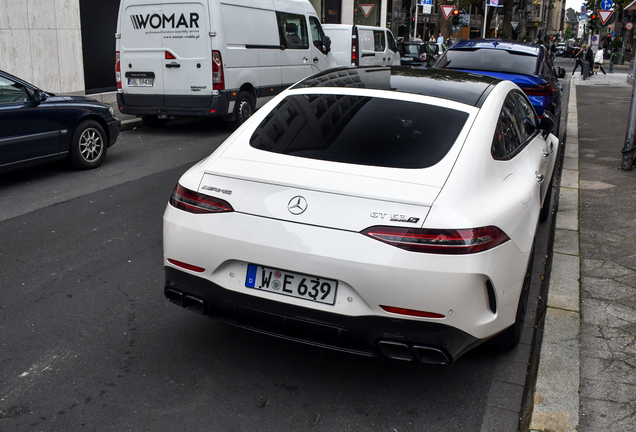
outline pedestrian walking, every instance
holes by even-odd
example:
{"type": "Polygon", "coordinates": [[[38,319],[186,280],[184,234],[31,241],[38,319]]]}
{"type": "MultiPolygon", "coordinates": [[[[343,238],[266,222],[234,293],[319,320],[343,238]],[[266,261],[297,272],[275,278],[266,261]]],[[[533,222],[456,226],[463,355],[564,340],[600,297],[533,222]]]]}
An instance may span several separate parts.
{"type": "Polygon", "coordinates": [[[605,76],[606,74],[602,66],[604,59],[604,50],[605,49],[601,48],[597,50],[597,51],[594,58],[594,61],[595,71],[597,68],[601,70],[605,76]]]}
{"type": "Polygon", "coordinates": [[[439,33],[439,37],[437,39],[437,43],[444,43],[444,38],[442,34],[443,33],[439,33]]]}
{"type": "Polygon", "coordinates": [[[576,63],[572,73],[573,76],[575,72],[580,65],[581,67],[581,77],[583,74],[583,60],[585,56],[586,49],[586,45],[585,44],[575,53],[576,63]]]}
{"type": "Polygon", "coordinates": [[[553,62],[555,61],[556,53],[556,44],[554,43],[553,42],[550,48],[550,57],[553,62]]]}
{"type": "Polygon", "coordinates": [[[594,54],[592,50],[591,46],[587,46],[587,49],[585,55],[585,61],[588,63],[589,67],[589,76],[592,76],[593,72],[594,62],[594,54]]]}

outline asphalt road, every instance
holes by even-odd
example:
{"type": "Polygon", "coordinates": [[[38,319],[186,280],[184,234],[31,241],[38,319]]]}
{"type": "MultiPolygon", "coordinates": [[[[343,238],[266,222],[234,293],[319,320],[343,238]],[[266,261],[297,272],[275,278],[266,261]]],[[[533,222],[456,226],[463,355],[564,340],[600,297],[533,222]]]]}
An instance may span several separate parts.
{"type": "MultiPolygon", "coordinates": [[[[465,431],[498,430],[499,409],[513,422],[518,421],[520,399],[530,347],[501,355],[482,345],[448,368],[360,357],[277,339],[215,322],[172,305],[163,296],[161,217],[170,194],[180,175],[191,165],[213,151],[231,132],[222,123],[189,120],[172,123],[160,130],[145,128],[123,132],[99,171],[76,172],[58,164],[0,176],[0,281],[0,431],[308,431],[465,431]]],[[[541,224],[541,238],[547,238],[548,224],[541,224]]],[[[533,275],[533,284],[538,285],[541,274],[533,275]]]]}

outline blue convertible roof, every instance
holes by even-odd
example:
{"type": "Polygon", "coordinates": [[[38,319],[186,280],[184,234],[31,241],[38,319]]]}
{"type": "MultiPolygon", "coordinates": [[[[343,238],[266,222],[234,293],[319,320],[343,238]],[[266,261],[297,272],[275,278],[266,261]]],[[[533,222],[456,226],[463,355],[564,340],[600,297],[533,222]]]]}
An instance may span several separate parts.
{"type": "Polygon", "coordinates": [[[375,89],[417,94],[440,98],[480,107],[489,93],[500,80],[489,76],[448,70],[415,68],[406,66],[392,66],[390,67],[344,67],[327,70],[311,76],[298,83],[290,88],[295,89],[314,87],[334,87],[375,89]]]}

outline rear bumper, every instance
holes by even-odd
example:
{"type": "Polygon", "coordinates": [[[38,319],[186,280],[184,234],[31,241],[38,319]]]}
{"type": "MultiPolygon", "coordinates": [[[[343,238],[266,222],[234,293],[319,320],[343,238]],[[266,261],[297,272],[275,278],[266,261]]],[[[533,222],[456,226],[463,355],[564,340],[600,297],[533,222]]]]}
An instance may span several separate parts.
{"type": "Polygon", "coordinates": [[[226,289],[206,279],[166,266],[164,294],[171,302],[201,314],[241,327],[291,340],[362,355],[420,361],[424,363],[449,364],[482,341],[456,328],[438,323],[374,316],[349,316],[310,309],[244,294],[226,289]]]}
{"type": "Polygon", "coordinates": [[[230,114],[229,109],[232,93],[228,91],[223,91],[217,96],[166,95],[158,94],[139,94],[117,93],[117,102],[120,111],[125,114],[142,116],[146,115],[173,116],[194,116],[223,117],[230,114]]]}

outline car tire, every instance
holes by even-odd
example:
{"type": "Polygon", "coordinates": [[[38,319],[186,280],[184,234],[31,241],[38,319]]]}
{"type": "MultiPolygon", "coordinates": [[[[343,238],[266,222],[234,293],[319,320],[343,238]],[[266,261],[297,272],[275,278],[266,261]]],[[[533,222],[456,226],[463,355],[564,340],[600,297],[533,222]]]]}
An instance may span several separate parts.
{"type": "Polygon", "coordinates": [[[159,128],[164,126],[168,123],[168,119],[163,119],[157,118],[159,117],[155,115],[152,115],[148,116],[142,116],[141,118],[144,124],[149,127],[155,128],[159,128]]]}
{"type": "Polygon", "coordinates": [[[75,129],[71,139],[70,154],[70,162],[75,168],[84,170],[96,168],[101,165],[106,156],[108,144],[105,132],[101,125],[97,121],[91,120],[86,120],[79,123],[75,129]]]}
{"type": "Polygon", "coordinates": [[[249,93],[245,91],[241,91],[238,95],[235,105],[235,110],[234,108],[235,116],[234,124],[236,128],[240,126],[254,113],[254,102],[252,97],[249,93]]]}
{"type": "Polygon", "coordinates": [[[550,181],[544,202],[540,210],[539,222],[543,222],[547,220],[551,212],[551,205],[553,190],[553,183],[554,175],[550,181]]]}
{"type": "Polygon", "coordinates": [[[521,338],[527,310],[527,306],[529,294],[533,263],[534,249],[534,245],[533,245],[526,271],[516,313],[516,318],[514,324],[495,336],[491,341],[492,345],[496,348],[502,351],[507,351],[511,350],[517,346],[521,338]]]}

